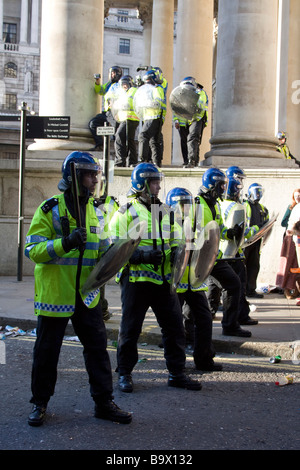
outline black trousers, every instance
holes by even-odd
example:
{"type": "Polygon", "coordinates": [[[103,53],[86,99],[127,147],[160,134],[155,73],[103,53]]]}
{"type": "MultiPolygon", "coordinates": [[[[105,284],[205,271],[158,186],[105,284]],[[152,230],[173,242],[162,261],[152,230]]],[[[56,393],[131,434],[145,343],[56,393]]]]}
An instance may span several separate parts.
{"type": "Polygon", "coordinates": [[[143,162],[147,162],[152,154],[152,159],[153,163],[159,166],[161,165],[162,157],[162,153],[163,147],[161,141],[161,133],[162,119],[145,120],[144,122],[138,138],[139,144],[138,153],[139,159],[143,162]],[[151,149],[151,154],[150,153],[151,149]]]}
{"type": "Polygon", "coordinates": [[[260,258],[261,240],[258,241],[247,247],[244,251],[246,262],[247,281],[246,290],[248,294],[256,290],[257,284],[257,278],[259,273],[260,267],[260,258]]]}
{"type": "MultiPolygon", "coordinates": [[[[83,303],[79,295],[77,295],[75,311],[71,318],[72,323],[76,334],[83,345],[83,355],[89,379],[91,395],[96,402],[99,402],[111,399],[113,390],[110,359],[106,348],[107,344],[106,331],[102,316],[100,304],[96,307],[92,309],[88,309],[83,303]]],[[[38,316],[37,335],[33,353],[32,380],[31,384],[32,392],[31,402],[37,404],[47,404],[50,398],[54,393],[57,377],[57,366],[61,347],[66,328],[69,318],[59,317],[38,316]]]]}
{"type": "Polygon", "coordinates": [[[106,111],[108,112],[103,112],[98,114],[89,121],[89,128],[95,142],[95,145],[98,146],[103,145],[103,138],[101,135],[97,135],[97,127],[101,127],[105,125],[105,123],[110,126],[115,127],[115,133],[117,129],[119,124],[114,119],[110,111],[106,111]]]}
{"type": "Polygon", "coordinates": [[[97,127],[101,127],[105,125],[103,124],[108,122],[107,119],[106,114],[107,113],[103,112],[98,114],[89,121],[89,128],[92,135],[94,139],[96,145],[103,145],[103,137],[99,135],[97,135],[97,127]]]}
{"type": "MultiPolygon", "coordinates": [[[[238,322],[241,323],[245,322],[249,317],[250,309],[250,305],[246,298],[246,273],[245,260],[236,258],[236,261],[228,262],[235,272],[239,278],[241,283],[240,298],[238,308],[238,322]]],[[[220,304],[221,297],[224,293],[221,285],[217,280],[210,275],[207,282],[208,288],[208,293],[212,316],[216,312],[220,304]]]]}
{"type": "MultiPolygon", "coordinates": [[[[239,327],[238,319],[239,311],[239,305],[241,289],[241,283],[240,279],[231,266],[225,261],[221,261],[216,263],[211,272],[211,277],[216,279],[222,287],[224,291],[223,294],[223,309],[222,326],[224,330],[231,330],[239,327]]],[[[210,306],[210,293],[209,291],[207,297],[210,306]]]]}
{"type": "Polygon", "coordinates": [[[193,291],[189,290],[178,294],[179,300],[182,307],[186,339],[186,343],[192,344],[194,347],[193,357],[196,364],[205,364],[210,363],[212,359],[215,355],[215,351],[212,342],[212,317],[210,312],[206,295],[204,291],[193,291]]]}
{"type": "Polygon", "coordinates": [[[199,149],[202,139],[203,132],[204,128],[204,122],[202,119],[198,121],[194,121],[189,125],[184,126],[180,126],[179,133],[180,133],[181,149],[184,164],[191,163],[198,165],[199,161],[199,149]]]}
{"type": "Polygon", "coordinates": [[[138,124],[138,121],[128,120],[119,124],[115,137],[115,150],[116,158],[115,163],[116,165],[126,167],[126,162],[128,166],[137,164],[138,159],[137,156],[137,152],[135,140],[135,135],[138,124]],[[128,163],[126,160],[128,156],[128,163]]]}
{"type": "Polygon", "coordinates": [[[122,315],[119,332],[117,353],[118,371],[120,375],[130,374],[138,360],[138,353],[137,344],[147,310],[151,307],[156,317],[162,332],[162,339],[166,364],[169,372],[176,374],[183,372],[185,365],[185,337],[180,303],[177,294],[170,294],[170,286],[167,282],[162,285],[158,285],[151,282],[129,282],[129,275],[125,273],[121,280],[122,315]]]}

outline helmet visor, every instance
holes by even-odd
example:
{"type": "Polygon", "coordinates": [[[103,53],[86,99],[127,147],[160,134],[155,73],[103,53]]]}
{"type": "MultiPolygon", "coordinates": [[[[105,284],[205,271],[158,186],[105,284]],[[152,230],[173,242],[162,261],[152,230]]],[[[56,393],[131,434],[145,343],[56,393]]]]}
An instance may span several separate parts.
{"type": "Polygon", "coordinates": [[[92,163],[78,162],[80,163],[76,163],[76,169],[79,170],[84,170],[92,172],[97,172],[98,175],[101,171],[102,173],[102,168],[100,164],[101,163],[92,163]]]}
{"type": "Polygon", "coordinates": [[[234,178],[235,182],[229,182],[226,189],[225,199],[232,200],[232,201],[241,202],[243,198],[243,183],[242,183],[234,178]]]}
{"type": "Polygon", "coordinates": [[[91,192],[95,197],[100,197],[101,193],[102,172],[102,168],[100,164],[100,163],[95,160],[95,163],[81,162],[76,163],[75,168],[76,166],[76,172],[77,178],[79,185],[79,189],[81,189],[82,184],[84,175],[89,174],[93,174],[98,176],[96,185],[95,186],[91,192]]]}
{"type": "Polygon", "coordinates": [[[158,197],[159,194],[162,200],[164,200],[165,194],[165,181],[164,174],[159,172],[156,173],[152,172],[148,172],[146,171],[141,174],[145,181],[145,192],[149,197],[153,196],[158,197]]]}
{"type": "Polygon", "coordinates": [[[251,187],[250,194],[250,198],[254,201],[258,201],[262,198],[264,193],[264,189],[260,186],[256,186],[252,188],[251,187]]]}

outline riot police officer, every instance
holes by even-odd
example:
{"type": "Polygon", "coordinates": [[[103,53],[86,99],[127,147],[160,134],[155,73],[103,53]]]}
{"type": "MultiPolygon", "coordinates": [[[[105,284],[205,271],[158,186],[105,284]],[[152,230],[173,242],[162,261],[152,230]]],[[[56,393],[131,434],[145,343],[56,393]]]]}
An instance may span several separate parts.
{"type": "Polygon", "coordinates": [[[95,206],[93,196],[102,169],[91,153],[74,151],[65,158],[62,168],[62,178],[58,185],[59,190],[63,192],[43,202],[35,212],[26,238],[25,255],[35,263],[35,283],[36,287],[34,309],[37,316],[37,336],[34,349],[31,386],[33,407],[28,419],[29,426],[40,426],[44,421],[49,400],[54,393],[56,382],[58,360],[66,326],[70,318],[74,329],[84,348],[84,359],[89,378],[91,396],[95,403],[95,417],[125,423],[131,422],[131,414],[121,410],[112,400],[113,385],[110,361],[106,348],[107,342],[106,331],[102,316],[99,291],[92,295],[84,295],[81,289],[98,260],[110,245],[110,240],[104,230],[104,218],[102,212],[95,206]],[[79,190],[78,198],[75,190],[77,183],[74,179],[78,180],[79,190]],[[74,163],[77,174],[72,172],[74,163]]]}
{"type": "Polygon", "coordinates": [[[204,128],[207,124],[208,102],[208,97],[202,85],[197,83],[194,77],[188,76],[183,79],[180,83],[180,87],[184,87],[189,89],[191,93],[198,95],[197,110],[191,119],[184,118],[175,114],[173,117],[175,128],[179,131],[181,146],[181,150],[184,164],[182,165],[185,167],[193,167],[198,165],[199,161],[199,147],[201,143],[204,128]]]}
{"type": "Polygon", "coordinates": [[[127,75],[120,78],[119,83],[119,91],[116,95],[116,98],[112,105],[112,113],[119,125],[115,135],[115,151],[116,157],[115,162],[115,166],[119,166],[123,167],[128,166],[136,166],[138,159],[135,138],[136,129],[139,123],[139,119],[134,110],[133,103],[134,96],[138,88],[134,84],[131,76],[127,75]]]}
{"type": "MultiPolygon", "coordinates": [[[[241,293],[240,297],[238,321],[240,325],[254,325],[258,324],[258,321],[251,318],[250,315],[250,308],[249,303],[246,298],[246,278],[247,280],[246,270],[244,250],[240,247],[237,247],[237,252],[235,255],[235,259],[228,262],[240,279],[241,283],[241,293]]],[[[243,187],[241,183],[237,171],[234,177],[229,177],[226,195],[226,199],[221,202],[221,209],[225,225],[230,215],[236,210],[237,204],[239,208],[242,203],[242,193],[243,187]]],[[[241,240],[248,239],[257,233],[260,228],[256,225],[251,226],[246,225],[243,236],[241,240]]]]}
{"type": "Polygon", "coordinates": [[[122,75],[122,68],[118,66],[112,66],[109,70],[109,81],[102,85],[101,86],[100,79],[100,74],[96,74],[94,77],[95,79],[94,90],[95,88],[95,93],[104,96],[104,110],[98,114],[89,121],[89,128],[95,142],[95,146],[92,150],[98,150],[102,147],[103,143],[103,137],[97,134],[97,127],[104,126],[104,123],[110,121],[111,125],[115,126],[115,122],[113,121],[110,113],[109,112],[110,104],[110,100],[112,96],[113,92],[117,85],[119,80],[122,75]]]}
{"type": "Polygon", "coordinates": [[[162,160],[161,129],[163,124],[166,112],[166,106],[164,90],[161,85],[157,83],[158,75],[155,70],[149,70],[144,74],[143,79],[144,84],[138,90],[134,98],[134,104],[135,112],[143,123],[138,137],[139,143],[138,152],[139,162],[145,162],[149,161],[150,153],[150,149],[153,163],[160,167],[162,160]]]}
{"type": "Polygon", "coordinates": [[[201,390],[201,384],[185,375],[185,338],[180,304],[177,295],[170,292],[171,256],[171,250],[177,243],[174,225],[170,223],[170,212],[168,207],[160,202],[158,196],[163,176],[156,166],[150,163],[140,163],[133,171],[131,177],[131,197],[129,203],[121,207],[114,215],[111,221],[110,230],[114,241],[126,237],[128,233],[128,228],[143,221],[147,222],[148,231],[143,236],[136,250],[131,257],[127,265],[123,267],[117,278],[121,286],[122,314],[119,332],[117,355],[120,391],[129,393],[133,391],[132,371],[138,360],[137,342],[142,329],[142,325],[148,308],[151,307],[162,330],[162,336],[165,353],[166,364],[169,372],[168,385],[192,390],[201,390]]]}
{"type": "MultiPolygon", "coordinates": [[[[252,333],[241,328],[238,322],[240,292],[241,290],[241,281],[227,261],[221,259],[223,253],[219,252],[218,259],[211,272],[211,276],[221,285],[224,291],[223,298],[223,307],[222,330],[223,335],[233,336],[250,337],[252,333]]],[[[198,195],[195,202],[202,205],[203,220],[204,225],[211,220],[216,220],[220,227],[220,237],[226,239],[232,239],[236,236],[240,235],[240,228],[237,224],[234,228],[227,228],[224,223],[218,199],[222,200],[226,191],[227,179],[225,174],[220,170],[216,168],[210,168],[204,172],[202,179],[202,185],[200,186],[198,195]]],[[[210,304],[210,299],[208,295],[208,301],[210,304]]]]}
{"type": "MultiPolygon", "coordinates": [[[[182,277],[179,281],[176,291],[182,308],[185,328],[186,340],[186,344],[193,347],[193,356],[196,369],[207,371],[222,370],[222,365],[214,363],[215,350],[212,341],[212,317],[209,308],[206,296],[207,287],[205,283],[195,286],[191,285],[189,277],[189,263],[186,267],[182,277]]],[[[195,217],[194,212],[193,196],[186,188],[176,187],[169,191],[166,198],[166,202],[171,208],[174,213],[174,218],[178,220],[179,226],[183,227],[186,222],[190,223],[191,232],[193,230],[195,217]]],[[[174,269],[178,269],[175,265],[174,269]]],[[[186,242],[191,244],[191,241],[186,242]]]]}
{"type": "MultiPolygon", "coordinates": [[[[253,183],[248,187],[247,197],[245,201],[246,213],[249,226],[257,225],[260,229],[269,219],[269,214],[268,210],[260,201],[264,192],[263,186],[258,183],[253,183]]],[[[248,297],[257,298],[262,298],[264,295],[256,292],[257,280],[260,268],[260,253],[262,240],[260,239],[244,249],[246,262],[247,280],[246,292],[248,297]]]]}

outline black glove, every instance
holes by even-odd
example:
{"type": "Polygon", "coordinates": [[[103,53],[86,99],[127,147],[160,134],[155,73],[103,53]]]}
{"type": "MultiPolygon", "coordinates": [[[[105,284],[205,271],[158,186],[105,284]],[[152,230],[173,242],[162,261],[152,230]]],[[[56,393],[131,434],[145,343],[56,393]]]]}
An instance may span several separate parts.
{"type": "Polygon", "coordinates": [[[141,249],[137,249],[132,255],[129,261],[132,264],[151,264],[158,265],[162,263],[162,252],[159,250],[152,250],[145,252],[141,249]]]}
{"type": "Polygon", "coordinates": [[[142,252],[142,259],[144,264],[148,264],[159,265],[162,263],[162,258],[163,256],[161,251],[157,249],[155,250],[148,251],[146,252],[142,252]]]}
{"type": "Polygon", "coordinates": [[[66,253],[70,251],[75,248],[78,248],[82,246],[86,243],[87,239],[87,235],[86,228],[76,228],[71,234],[67,236],[62,238],[62,245],[66,253]]]}
{"type": "Polygon", "coordinates": [[[243,230],[244,229],[237,224],[234,227],[227,230],[227,237],[232,240],[236,237],[239,238],[241,235],[243,230]]]}

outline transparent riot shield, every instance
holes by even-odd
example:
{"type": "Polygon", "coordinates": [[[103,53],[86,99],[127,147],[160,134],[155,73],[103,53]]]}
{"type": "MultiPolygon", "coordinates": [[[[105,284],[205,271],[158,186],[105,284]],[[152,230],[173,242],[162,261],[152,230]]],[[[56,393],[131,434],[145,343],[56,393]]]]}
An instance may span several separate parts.
{"type": "Polygon", "coordinates": [[[199,95],[193,87],[185,87],[179,86],[172,90],[169,99],[170,105],[173,112],[178,117],[183,119],[192,120],[195,115],[201,111],[201,107],[199,107],[199,95]]]}
{"type": "Polygon", "coordinates": [[[147,222],[137,222],[139,223],[128,232],[128,237],[125,239],[120,239],[113,243],[102,257],[93,270],[82,288],[82,292],[84,295],[99,288],[111,279],[128,261],[139,244],[142,238],[144,232],[147,228],[147,222]]]}
{"type": "Polygon", "coordinates": [[[234,207],[230,212],[227,218],[225,223],[227,228],[233,228],[236,224],[240,226],[242,230],[239,237],[236,237],[232,240],[225,240],[221,239],[220,244],[220,249],[223,254],[222,259],[231,258],[235,257],[239,249],[242,245],[244,241],[244,235],[246,223],[246,210],[244,204],[236,203],[234,207]]]}
{"type": "Polygon", "coordinates": [[[191,221],[190,217],[185,217],[183,228],[183,232],[184,236],[179,245],[177,246],[174,260],[172,268],[171,279],[171,291],[175,293],[177,288],[188,265],[191,251],[192,237],[192,232],[191,221]]]}
{"type": "Polygon", "coordinates": [[[203,210],[201,204],[195,204],[195,215],[193,231],[194,231],[194,246],[191,254],[189,266],[189,280],[191,287],[197,288],[201,286],[212,270],[219,252],[220,234],[220,229],[218,223],[214,220],[205,225],[204,224],[203,210]]]}
{"type": "Polygon", "coordinates": [[[150,110],[158,110],[161,108],[161,104],[154,98],[154,93],[155,87],[150,84],[144,84],[137,90],[134,96],[133,101],[133,105],[135,113],[140,120],[144,121],[146,117],[150,110]]]}
{"type": "Polygon", "coordinates": [[[275,222],[276,222],[278,215],[277,213],[276,215],[272,215],[268,222],[265,223],[256,234],[251,237],[247,240],[243,241],[242,248],[245,248],[250,245],[262,238],[266,239],[270,234],[275,222]]]}

